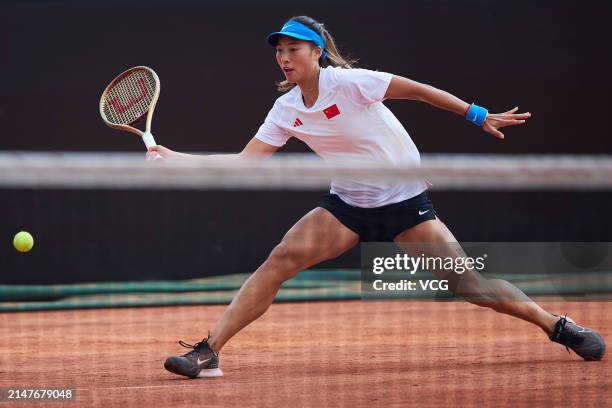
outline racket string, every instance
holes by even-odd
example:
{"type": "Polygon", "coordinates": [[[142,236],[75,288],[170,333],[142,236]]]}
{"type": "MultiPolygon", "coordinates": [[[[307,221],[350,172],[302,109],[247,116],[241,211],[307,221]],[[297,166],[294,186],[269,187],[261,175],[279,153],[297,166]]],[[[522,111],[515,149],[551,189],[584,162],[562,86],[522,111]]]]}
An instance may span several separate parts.
{"type": "Polygon", "coordinates": [[[104,99],[103,110],[107,120],[114,124],[132,125],[142,119],[149,109],[157,88],[157,84],[153,75],[147,70],[141,69],[132,72],[120,79],[110,87],[104,99]]]}

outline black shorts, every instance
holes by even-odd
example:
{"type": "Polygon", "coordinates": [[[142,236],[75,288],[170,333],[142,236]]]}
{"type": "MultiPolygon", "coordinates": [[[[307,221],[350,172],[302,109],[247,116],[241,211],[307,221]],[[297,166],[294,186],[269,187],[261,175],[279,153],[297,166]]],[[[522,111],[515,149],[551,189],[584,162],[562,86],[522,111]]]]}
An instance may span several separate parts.
{"type": "Polygon", "coordinates": [[[414,197],[397,203],[375,208],[364,208],[352,206],[344,202],[335,194],[326,194],[318,206],[330,212],[344,225],[359,235],[360,241],[371,242],[392,242],[395,237],[405,230],[426,221],[435,219],[437,214],[425,191],[424,192],[414,197]]]}

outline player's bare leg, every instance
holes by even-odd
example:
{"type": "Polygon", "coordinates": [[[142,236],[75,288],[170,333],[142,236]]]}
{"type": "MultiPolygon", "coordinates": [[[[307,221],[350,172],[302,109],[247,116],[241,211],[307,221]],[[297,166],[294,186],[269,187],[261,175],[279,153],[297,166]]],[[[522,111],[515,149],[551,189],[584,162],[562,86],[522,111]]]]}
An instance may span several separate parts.
{"type": "Polygon", "coordinates": [[[336,257],[357,244],[359,236],[343,225],[328,210],[316,208],[306,215],[289,230],[280,243],[273,250],[266,261],[247,279],[231,303],[226,309],[219,322],[207,339],[192,345],[179,341],[182,346],[193,349],[184,355],[168,357],[163,366],[172,373],[193,378],[200,377],[218,377],[223,375],[219,367],[219,352],[225,343],[239,331],[262,315],[269,307],[283,282],[293,277],[301,271],[322,261],[336,257]]]}
{"type": "Polygon", "coordinates": [[[330,213],[326,209],[316,208],[299,220],[286,234],[279,245],[275,247],[268,258],[245,282],[231,303],[225,311],[219,322],[212,332],[209,344],[214,351],[219,352],[225,343],[239,331],[262,315],[269,307],[283,282],[293,277],[303,270],[326,260],[337,257],[358,243],[358,235],[343,225],[330,213]]]}
{"type": "MultiPolygon", "coordinates": [[[[449,280],[449,285],[453,290],[455,295],[464,297],[472,303],[482,306],[490,307],[496,311],[514,316],[537,325],[549,335],[552,333],[559,318],[548,312],[527,296],[519,289],[507,281],[499,279],[486,279],[475,270],[468,270],[462,274],[434,272],[438,278],[449,280]]],[[[428,243],[435,244],[435,254],[428,254],[443,257],[456,257],[458,249],[461,253],[460,256],[467,256],[460,248],[455,238],[443,222],[437,219],[424,222],[401,233],[395,238],[395,242],[401,247],[401,243],[428,243]],[[448,243],[447,247],[443,244],[448,243]]]]}
{"type": "MultiPolygon", "coordinates": [[[[564,345],[586,360],[599,360],[603,358],[606,348],[605,340],[593,329],[579,326],[569,318],[556,316],[546,311],[516,287],[507,281],[499,279],[486,279],[474,270],[469,270],[461,274],[443,271],[433,271],[440,279],[447,279],[455,295],[463,297],[469,302],[482,306],[489,307],[498,312],[514,316],[537,325],[548,334],[550,340],[564,345]]],[[[423,244],[423,249],[426,255],[446,257],[466,256],[453,235],[439,219],[424,222],[401,233],[395,239],[396,244],[401,247],[403,243],[426,243],[437,244],[433,249],[431,245],[423,244]],[[434,250],[434,254],[426,253],[434,250]]],[[[405,245],[406,250],[415,250],[409,245],[405,245]]]]}

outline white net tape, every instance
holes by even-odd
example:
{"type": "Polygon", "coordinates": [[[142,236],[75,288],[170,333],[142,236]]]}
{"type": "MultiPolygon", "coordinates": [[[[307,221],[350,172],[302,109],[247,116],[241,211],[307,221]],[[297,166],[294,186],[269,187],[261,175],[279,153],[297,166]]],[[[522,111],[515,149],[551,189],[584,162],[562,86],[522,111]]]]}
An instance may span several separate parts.
{"type": "Polygon", "coordinates": [[[277,154],[263,161],[233,160],[146,162],[142,153],[58,153],[4,152],[0,154],[0,188],[73,188],[112,189],[256,189],[323,190],[328,188],[331,179],[357,179],[380,180],[398,182],[426,178],[438,190],[523,190],[527,189],[550,190],[560,189],[583,190],[612,190],[612,156],[561,156],[461,155],[431,154],[423,155],[421,166],[392,166],[381,164],[358,162],[336,162],[330,164],[311,154],[277,154]]]}

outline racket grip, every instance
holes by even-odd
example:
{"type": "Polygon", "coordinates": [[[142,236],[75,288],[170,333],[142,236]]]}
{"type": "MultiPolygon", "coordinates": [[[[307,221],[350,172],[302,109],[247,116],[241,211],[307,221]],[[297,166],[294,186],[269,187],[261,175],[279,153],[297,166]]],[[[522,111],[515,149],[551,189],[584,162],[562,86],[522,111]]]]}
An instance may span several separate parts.
{"type": "Polygon", "coordinates": [[[151,147],[156,146],[157,144],[154,139],[153,134],[147,131],[142,135],[142,137],[143,141],[148,150],[151,147]]]}

